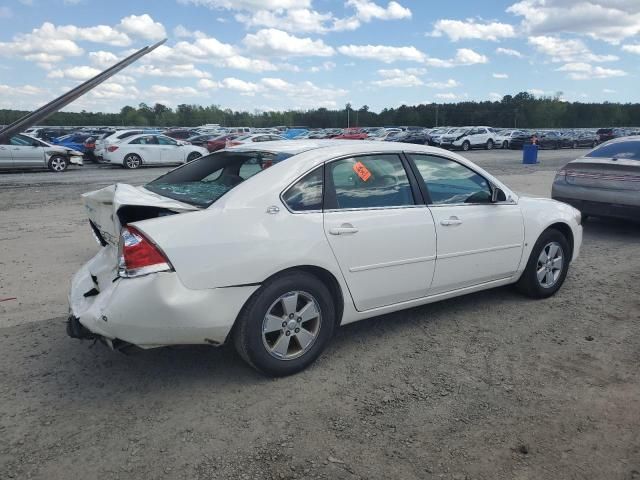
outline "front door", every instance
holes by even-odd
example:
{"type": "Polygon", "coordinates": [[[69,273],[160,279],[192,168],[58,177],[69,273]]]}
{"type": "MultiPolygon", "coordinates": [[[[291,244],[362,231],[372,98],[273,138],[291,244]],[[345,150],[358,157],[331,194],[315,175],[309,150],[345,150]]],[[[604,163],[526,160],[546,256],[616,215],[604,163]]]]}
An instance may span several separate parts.
{"type": "Polygon", "coordinates": [[[429,209],[416,200],[401,157],[395,154],[380,154],[343,159],[329,163],[325,170],[325,183],[326,187],[324,223],[325,234],[341,269],[357,309],[363,311],[416,299],[426,296],[432,281],[435,262],[436,245],[434,221],[429,209]]]}
{"type": "Polygon", "coordinates": [[[44,155],[44,148],[36,140],[20,135],[16,135],[10,139],[10,145],[5,145],[6,148],[10,149],[11,156],[13,160],[13,166],[17,168],[21,167],[32,168],[45,166],[44,155]],[[36,142],[38,145],[34,146],[36,142]]]}
{"type": "Polygon", "coordinates": [[[430,198],[429,206],[434,219],[437,236],[437,256],[434,278],[429,294],[442,293],[511,277],[518,269],[523,251],[524,237],[524,227],[520,206],[506,200],[491,204],[491,186],[486,179],[466,166],[452,160],[432,155],[410,155],[426,185],[430,198]]]}
{"type": "Polygon", "coordinates": [[[183,157],[184,153],[184,149],[180,147],[179,143],[175,140],[169,137],[163,136],[157,136],[158,145],[157,147],[160,151],[160,158],[162,163],[167,164],[172,164],[183,163],[184,159],[183,157]]]}

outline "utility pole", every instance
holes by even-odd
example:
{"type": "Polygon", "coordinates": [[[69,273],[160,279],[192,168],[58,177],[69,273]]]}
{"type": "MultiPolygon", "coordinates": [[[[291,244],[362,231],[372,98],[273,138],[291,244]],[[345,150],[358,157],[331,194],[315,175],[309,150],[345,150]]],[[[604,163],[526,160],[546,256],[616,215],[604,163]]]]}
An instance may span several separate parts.
{"type": "Polygon", "coordinates": [[[437,103],[435,106],[435,127],[438,127],[438,120],[439,106],[437,103]]]}

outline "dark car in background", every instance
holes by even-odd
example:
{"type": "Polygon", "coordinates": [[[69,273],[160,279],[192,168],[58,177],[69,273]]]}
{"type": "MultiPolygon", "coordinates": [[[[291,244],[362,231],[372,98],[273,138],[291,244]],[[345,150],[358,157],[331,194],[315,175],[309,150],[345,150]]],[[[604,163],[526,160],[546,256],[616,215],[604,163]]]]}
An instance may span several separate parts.
{"type": "Polygon", "coordinates": [[[213,152],[224,149],[228,143],[234,140],[241,135],[239,134],[229,134],[216,137],[207,141],[205,148],[207,148],[209,152],[213,152]]]}
{"type": "Polygon", "coordinates": [[[206,148],[209,141],[214,139],[218,137],[217,135],[205,134],[195,135],[190,137],[185,140],[194,145],[200,146],[206,148]]]}
{"type": "Polygon", "coordinates": [[[401,135],[397,137],[394,141],[405,143],[424,145],[428,145],[429,138],[425,130],[407,130],[401,135]]]}
{"type": "Polygon", "coordinates": [[[198,132],[192,129],[183,129],[177,128],[175,129],[170,129],[164,132],[164,135],[179,140],[187,140],[188,138],[198,134],[198,132]]]}
{"type": "Polygon", "coordinates": [[[613,139],[616,138],[616,135],[613,128],[601,128],[596,131],[596,135],[598,143],[602,143],[613,139]]]}
{"type": "Polygon", "coordinates": [[[627,137],[613,140],[599,146],[585,155],[565,165],[556,175],[552,189],[552,198],[569,204],[581,211],[584,218],[591,216],[623,218],[640,221],[640,137],[627,137]]]}
{"type": "Polygon", "coordinates": [[[516,131],[511,137],[509,144],[509,149],[522,149],[524,145],[532,145],[532,133],[525,131],[516,131]]]}

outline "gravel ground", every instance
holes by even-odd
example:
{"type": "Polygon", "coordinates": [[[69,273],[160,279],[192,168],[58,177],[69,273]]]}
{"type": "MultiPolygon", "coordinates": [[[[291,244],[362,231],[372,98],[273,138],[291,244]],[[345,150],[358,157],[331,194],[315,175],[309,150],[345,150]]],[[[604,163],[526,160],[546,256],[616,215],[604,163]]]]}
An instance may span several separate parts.
{"type": "MultiPolygon", "coordinates": [[[[640,479],[640,225],[594,219],[585,226],[583,251],[557,296],[541,302],[526,299],[506,287],[361,322],[341,329],[326,353],[309,370],[285,379],[265,379],[243,364],[231,348],[198,347],[154,350],[130,357],[68,338],[64,331],[69,276],[96,251],[79,200],[80,193],[119,181],[139,184],[164,172],[158,168],[133,172],[88,166],[61,175],[45,173],[7,173],[0,176],[0,299],[18,297],[0,303],[0,463],[0,478],[203,479],[211,478],[442,479],[640,479]]],[[[469,152],[469,157],[521,192],[548,196],[554,171],[577,154],[571,151],[541,152],[542,165],[520,166],[517,152],[469,152]]]]}

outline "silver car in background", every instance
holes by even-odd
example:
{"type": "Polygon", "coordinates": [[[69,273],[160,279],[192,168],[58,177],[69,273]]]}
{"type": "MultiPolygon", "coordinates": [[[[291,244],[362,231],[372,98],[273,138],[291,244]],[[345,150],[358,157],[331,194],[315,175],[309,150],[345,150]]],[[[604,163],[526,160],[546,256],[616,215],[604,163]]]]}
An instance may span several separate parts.
{"type": "Polygon", "coordinates": [[[42,169],[47,168],[54,172],[64,172],[70,164],[83,165],[83,153],[58,145],[52,145],[44,141],[28,135],[22,134],[16,134],[10,138],[8,142],[0,145],[0,170],[9,169],[20,169],[33,168],[42,169]]]}
{"type": "Polygon", "coordinates": [[[582,211],[583,219],[590,216],[621,218],[640,221],[640,136],[635,137],[625,137],[604,143],[584,156],[565,165],[556,175],[552,189],[552,198],[569,204],[582,211]]]}

